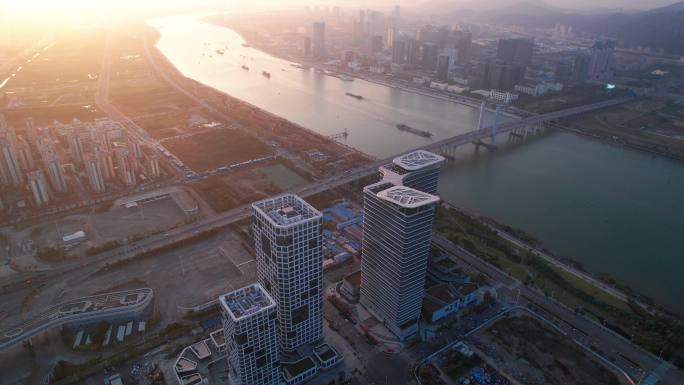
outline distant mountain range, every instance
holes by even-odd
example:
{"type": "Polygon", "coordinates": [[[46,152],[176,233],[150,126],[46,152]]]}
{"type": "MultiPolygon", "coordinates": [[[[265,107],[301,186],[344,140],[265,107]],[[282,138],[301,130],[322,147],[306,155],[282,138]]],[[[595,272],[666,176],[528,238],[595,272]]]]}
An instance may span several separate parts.
{"type": "Polygon", "coordinates": [[[664,51],[669,54],[684,55],[684,1],[664,7],[645,11],[627,13],[618,11],[605,10],[586,13],[552,7],[539,2],[531,2],[519,3],[502,8],[478,13],[479,18],[489,21],[505,24],[518,25],[531,28],[540,27],[550,28],[558,23],[571,25],[574,31],[594,33],[615,38],[624,46],[633,47],[641,46],[664,51]]]}

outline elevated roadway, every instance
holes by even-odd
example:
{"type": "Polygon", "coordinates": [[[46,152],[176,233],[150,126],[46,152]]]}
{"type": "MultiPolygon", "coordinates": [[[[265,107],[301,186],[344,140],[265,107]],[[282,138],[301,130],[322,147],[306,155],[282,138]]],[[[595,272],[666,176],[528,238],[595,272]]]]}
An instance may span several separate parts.
{"type": "Polygon", "coordinates": [[[142,313],[151,302],[153,298],[153,290],[148,288],[130,290],[103,294],[79,298],[65,302],[49,307],[39,314],[25,321],[6,330],[0,331],[0,351],[4,351],[10,347],[27,340],[52,328],[71,323],[88,323],[108,319],[117,319],[136,316],[142,313]]]}
{"type": "MultiPolygon", "coordinates": [[[[171,245],[177,242],[191,238],[201,233],[222,228],[251,216],[251,205],[245,205],[196,222],[178,227],[161,234],[154,235],[122,246],[100,254],[89,259],[87,266],[105,262],[112,263],[118,260],[123,260],[140,253],[171,245]]],[[[306,186],[289,190],[288,192],[296,194],[305,198],[349,183],[378,172],[378,167],[391,162],[394,157],[378,160],[364,166],[314,182],[306,186]]],[[[507,133],[516,128],[540,123],[546,121],[584,113],[628,102],[632,98],[621,98],[539,115],[502,124],[496,129],[497,134],[507,133]]],[[[484,128],[458,135],[448,139],[428,144],[419,148],[425,150],[439,152],[443,149],[456,147],[489,137],[492,133],[491,127],[484,128]]],[[[60,268],[53,270],[48,275],[34,279],[33,284],[53,280],[64,274],[82,267],[86,265],[66,265],[60,268]]],[[[0,290],[5,293],[13,289],[0,290]]]]}

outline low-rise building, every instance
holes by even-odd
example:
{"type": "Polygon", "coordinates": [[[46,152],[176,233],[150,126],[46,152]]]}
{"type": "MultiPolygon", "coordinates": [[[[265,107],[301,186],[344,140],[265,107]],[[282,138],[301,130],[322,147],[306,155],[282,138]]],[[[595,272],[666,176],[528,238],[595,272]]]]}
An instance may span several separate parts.
{"type": "Polygon", "coordinates": [[[432,81],[429,86],[431,88],[444,91],[445,90],[447,90],[449,84],[445,83],[432,81]]]}
{"type": "Polygon", "coordinates": [[[320,370],[326,370],[331,368],[341,361],[341,357],[333,347],[327,344],[323,344],[314,348],[313,352],[316,358],[319,362],[320,370]]]}
{"type": "Polygon", "coordinates": [[[437,283],[450,283],[456,285],[461,285],[469,282],[470,280],[469,276],[463,272],[455,262],[445,255],[441,254],[432,254],[428,262],[427,277],[437,283]]]}
{"type": "Polygon", "coordinates": [[[496,102],[508,104],[518,99],[518,94],[512,93],[508,91],[503,91],[492,89],[489,94],[490,99],[496,102]]]}
{"type": "Polygon", "coordinates": [[[308,356],[294,362],[286,362],[282,363],[282,374],[286,385],[298,385],[308,380],[318,373],[318,367],[312,358],[308,356]]]}
{"type": "Polygon", "coordinates": [[[123,382],[120,375],[117,373],[113,373],[108,375],[104,378],[104,384],[107,385],[123,385],[123,382]]]}
{"type": "Polygon", "coordinates": [[[63,236],[63,244],[65,248],[72,248],[77,246],[84,242],[87,238],[85,232],[83,231],[77,231],[77,232],[63,236]]]}
{"type": "Polygon", "coordinates": [[[341,289],[343,293],[354,299],[359,299],[361,280],[361,271],[359,270],[349,274],[344,277],[342,283],[341,289]]]}
{"type": "Polygon", "coordinates": [[[441,284],[435,285],[427,289],[424,296],[422,309],[423,317],[427,322],[432,323],[436,322],[448,316],[456,313],[476,302],[479,296],[479,289],[477,285],[469,283],[456,287],[450,284],[441,284]]]}
{"type": "Polygon", "coordinates": [[[542,83],[538,83],[532,82],[526,81],[528,82],[522,82],[521,84],[515,85],[514,90],[517,92],[528,95],[534,97],[543,96],[547,91],[546,87],[542,83]]]}
{"type": "Polygon", "coordinates": [[[469,91],[469,89],[471,88],[462,86],[456,85],[450,85],[447,87],[447,91],[453,93],[461,94],[461,93],[469,91]]]}

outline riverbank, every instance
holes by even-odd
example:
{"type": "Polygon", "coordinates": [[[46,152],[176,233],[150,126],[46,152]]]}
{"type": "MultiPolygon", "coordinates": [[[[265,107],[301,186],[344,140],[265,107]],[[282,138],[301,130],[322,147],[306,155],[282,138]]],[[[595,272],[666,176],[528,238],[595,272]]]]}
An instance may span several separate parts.
{"type": "MultiPolygon", "coordinates": [[[[273,57],[291,62],[294,64],[303,64],[315,70],[325,71],[335,75],[341,75],[348,76],[352,78],[403,91],[434,98],[440,100],[456,103],[470,107],[480,109],[483,101],[456,95],[452,96],[446,96],[438,94],[437,91],[422,90],[414,87],[410,87],[397,83],[379,79],[355,72],[343,71],[333,67],[321,65],[320,63],[286,55],[271,49],[249,38],[247,33],[231,23],[223,22],[216,20],[212,20],[212,15],[201,19],[204,22],[232,30],[239,34],[244,41],[253,48],[265,53],[273,57]]],[[[510,112],[506,111],[502,114],[511,118],[522,118],[510,112]]],[[[494,109],[486,107],[486,112],[495,113],[494,109]]]]}
{"type": "Polygon", "coordinates": [[[485,218],[479,217],[459,208],[446,205],[439,209],[435,221],[435,230],[480,259],[504,272],[521,283],[542,293],[589,319],[606,327],[616,334],[647,350],[654,355],[661,354],[668,359],[676,359],[679,367],[684,366],[684,356],[679,356],[678,352],[684,348],[684,324],[680,318],[650,304],[641,303],[635,297],[603,283],[599,279],[570,267],[551,257],[538,246],[532,246],[501,229],[485,218]]]}
{"type": "MultiPolygon", "coordinates": [[[[558,133],[546,137],[543,141],[529,141],[505,151],[472,154],[471,149],[463,148],[456,163],[445,165],[439,190],[443,199],[476,210],[534,234],[565,260],[578,260],[592,272],[610,272],[639,290],[670,304],[681,286],[673,273],[677,270],[673,252],[678,247],[669,230],[680,216],[671,210],[661,213],[664,205],[669,205],[680,186],[670,185],[669,179],[681,174],[681,168],[628,152],[618,151],[574,135],[558,133]],[[656,263],[642,256],[655,255],[663,257],[656,263]],[[671,290],[660,289],[663,282],[667,282],[671,290]]],[[[419,146],[423,140],[408,134],[395,133],[395,123],[406,123],[415,127],[433,129],[439,140],[471,129],[477,125],[477,110],[417,94],[401,92],[369,82],[346,82],[311,71],[292,71],[288,63],[251,48],[244,48],[240,36],[229,29],[196,21],[174,20],[165,24],[166,45],[162,44],[163,51],[191,77],[212,85],[313,130],[327,134],[349,127],[349,144],[383,158],[419,146]],[[189,31],[201,36],[208,48],[200,49],[194,38],[190,46],[183,46],[189,31]],[[344,96],[345,91],[369,96],[360,102],[344,96]],[[275,76],[267,80],[258,74],[265,69],[275,76]],[[252,73],[239,69],[242,63],[256,70],[252,73]],[[213,54],[214,50],[223,48],[227,51],[221,56],[213,54]],[[283,109],[283,100],[289,100],[287,107],[283,109]],[[184,28],[175,27],[180,23],[188,26],[184,28]],[[197,60],[205,54],[211,58],[197,60]]]]}
{"type": "MultiPolygon", "coordinates": [[[[283,54],[250,38],[248,33],[232,23],[214,19],[217,15],[204,17],[201,21],[232,30],[239,34],[244,41],[252,47],[274,57],[294,63],[303,64],[316,70],[324,71],[332,76],[338,77],[342,75],[382,86],[436,99],[459,104],[479,109],[484,101],[460,95],[444,95],[439,91],[406,85],[399,82],[381,79],[376,76],[347,71],[342,71],[335,67],[321,65],[317,62],[283,54]]],[[[554,128],[559,129],[616,146],[680,161],[684,161],[684,155],[668,153],[647,144],[637,143],[609,135],[602,135],[587,129],[556,124],[554,128]]],[[[520,114],[509,110],[502,110],[502,114],[511,119],[519,119],[525,117],[520,114]]],[[[495,113],[494,109],[486,107],[486,112],[495,113]]]]}
{"type": "MultiPolygon", "coordinates": [[[[147,30],[153,37],[148,40],[148,48],[153,52],[154,58],[149,59],[161,62],[162,69],[182,87],[191,90],[191,93],[212,105],[211,109],[216,113],[225,114],[225,118],[233,120],[245,127],[250,134],[255,135],[263,142],[275,141],[283,148],[297,152],[302,152],[301,143],[286,142],[282,139],[296,133],[298,137],[297,142],[325,146],[316,150],[327,152],[326,155],[333,157],[347,157],[350,152],[354,154],[353,158],[348,160],[350,167],[356,167],[376,159],[374,157],[356,149],[331,139],[315,131],[279,116],[246,101],[237,98],[214,87],[184,76],[176,66],[168,60],[165,55],[156,48],[160,36],[157,30],[151,27],[147,30]]],[[[301,153],[300,156],[305,157],[307,154],[301,153]]]]}
{"type": "Polygon", "coordinates": [[[571,126],[565,126],[558,124],[554,124],[553,127],[562,130],[581,136],[595,140],[622,148],[626,148],[635,151],[651,155],[657,156],[682,162],[684,162],[684,154],[680,154],[668,153],[648,145],[631,142],[616,136],[602,135],[587,129],[579,128],[571,126]]]}

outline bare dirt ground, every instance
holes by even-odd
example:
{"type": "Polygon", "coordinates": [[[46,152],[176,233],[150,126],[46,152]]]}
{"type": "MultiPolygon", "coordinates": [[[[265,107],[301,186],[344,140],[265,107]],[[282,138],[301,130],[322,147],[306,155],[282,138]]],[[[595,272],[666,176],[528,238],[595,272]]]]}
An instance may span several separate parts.
{"type": "Polygon", "coordinates": [[[533,318],[525,316],[514,316],[500,320],[475,336],[475,344],[482,353],[493,359],[500,369],[525,384],[570,385],[619,385],[620,381],[612,372],[591,357],[568,339],[533,318]]]}
{"type": "Polygon", "coordinates": [[[192,188],[199,193],[206,202],[217,212],[225,211],[239,206],[248,203],[269,197],[283,191],[257,171],[253,169],[251,170],[244,170],[231,173],[225,176],[217,176],[191,184],[192,188]]]}
{"type": "Polygon", "coordinates": [[[184,214],[172,199],[165,199],[158,201],[152,202],[140,205],[136,208],[129,209],[118,207],[114,207],[107,212],[100,214],[91,214],[93,227],[97,232],[99,236],[105,239],[118,239],[128,237],[132,235],[141,234],[157,231],[162,231],[176,224],[182,224],[185,219],[184,214]]]}
{"type": "Polygon", "coordinates": [[[171,140],[165,143],[166,148],[181,159],[188,167],[198,172],[238,163],[271,155],[273,151],[264,143],[240,130],[234,129],[224,129],[222,130],[214,130],[178,140],[171,140]]]}

